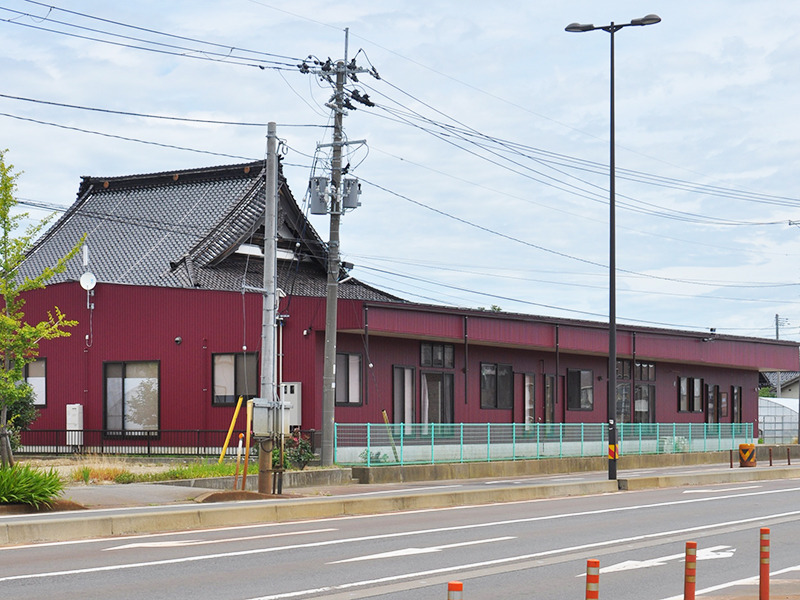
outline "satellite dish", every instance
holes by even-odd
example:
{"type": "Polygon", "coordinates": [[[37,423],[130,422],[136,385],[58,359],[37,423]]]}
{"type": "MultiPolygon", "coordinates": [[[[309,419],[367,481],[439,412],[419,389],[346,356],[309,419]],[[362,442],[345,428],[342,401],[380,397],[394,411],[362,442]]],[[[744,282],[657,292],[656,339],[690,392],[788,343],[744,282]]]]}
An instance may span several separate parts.
{"type": "Polygon", "coordinates": [[[97,280],[94,274],[90,272],[85,272],[80,278],[79,282],[82,288],[88,291],[92,290],[96,286],[97,280]]]}

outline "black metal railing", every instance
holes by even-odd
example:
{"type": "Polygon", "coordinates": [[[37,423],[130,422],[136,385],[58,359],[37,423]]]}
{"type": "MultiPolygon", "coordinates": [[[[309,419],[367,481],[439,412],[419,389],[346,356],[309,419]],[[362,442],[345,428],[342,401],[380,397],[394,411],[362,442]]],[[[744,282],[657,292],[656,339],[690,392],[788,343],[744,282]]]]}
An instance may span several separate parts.
{"type": "MultiPolygon", "coordinates": [[[[166,456],[219,456],[222,451],[228,430],[172,430],[138,431],[80,430],[55,430],[34,430],[21,432],[21,444],[15,453],[19,455],[107,454],[123,455],[166,456]]],[[[319,448],[319,431],[303,429],[302,433],[309,438],[315,451],[319,448]]],[[[225,455],[235,456],[238,448],[238,434],[233,434],[225,455]]],[[[257,448],[258,444],[251,444],[251,456],[257,448]]]]}

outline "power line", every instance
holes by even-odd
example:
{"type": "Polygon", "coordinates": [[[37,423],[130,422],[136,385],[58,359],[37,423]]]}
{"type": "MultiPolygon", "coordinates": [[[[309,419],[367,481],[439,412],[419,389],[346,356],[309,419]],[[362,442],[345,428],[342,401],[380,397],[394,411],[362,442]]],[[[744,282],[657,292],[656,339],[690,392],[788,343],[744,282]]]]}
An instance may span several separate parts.
{"type": "MultiPolygon", "coordinates": [[[[105,35],[156,46],[156,48],[93,37],[47,27],[20,22],[12,19],[0,19],[0,21],[27,28],[54,33],[65,36],[114,46],[168,55],[258,68],[262,69],[274,69],[293,70],[297,67],[290,63],[283,63],[276,61],[236,56],[231,53],[225,54],[213,51],[199,49],[187,48],[101,31],[64,22],[52,20],[50,22],[105,35]]],[[[36,19],[35,15],[0,7],[1,10],[36,19]]]]}
{"type": "MultiPolygon", "coordinates": [[[[247,122],[193,118],[153,114],[85,106],[17,96],[0,93],[0,98],[4,98],[45,105],[116,115],[192,123],[219,125],[254,127],[266,127],[268,123],[262,122],[247,122]]],[[[330,126],[324,125],[279,123],[279,127],[329,128],[330,126]]]]}
{"type": "MultiPolygon", "coordinates": [[[[562,191],[597,202],[606,203],[606,198],[598,192],[587,190],[566,182],[554,176],[548,175],[503,156],[484,143],[490,142],[515,155],[536,161],[555,170],[562,175],[576,179],[583,184],[604,192],[604,188],[554,168],[548,162],[511,148],[512,145],[521,146],[516,144],[488,136],[468,127],[449,117],[463,127],[459,128],[432,120],[411,109],[403,108],[416,118],[434,127],[441,132],[410,122],[409,118],[404,118],[395,110],[379,105],[379,107],[396,116],[400,121],[413,126],[484,160],[513,172],[562,191]],[[453,141],[453,137],[488,151],[495,156],[508,161],[513,165],[545,177],[546,181],[523,173],[461,146],[453,141]],[[470,138],[478,138],[480,142],[470,138]]],[[[760,195],[715,187],[705,187],[701,184],[664,178],[667,183],[661,182],[658,176],[641,173],[642,177],[629,177],[633,180],[643,183],[713,195],[731,197],[737,199],[800,208],[800,200],[762,194],[760,195]]],[[[636,212],[686,222],[718,224],[732,226],[777,224],[785,221],[754,222],[725,219],[666,208],[639,200],[626,195],[617,195],[630,201],[618,203],[623,207],[636,212]],[[659,209],[642,208],[638,205],[659,209]]],[[[566,156],[570,160],[578,161],[596,166],[595,174],[608,171],[604,165],[566,156]]],[[[412,95],[389,83],[387,84],[418,102],[445,116],[444,114],[412,95]]],[[[576,168],[572,163],[561,166],[576,168]]],[[[391,102],[398,102],[387,97],[391,102]]],[[[628,171],[634,175],[638,172],[628,171]]],[[[371,88],[376,93],[381,93],[371,88]]]]}
{"type": "MultiPolygon", "coordinates": [[[[608,265],[541,246],[492,229],[438,209],[365,179],[361,177],[360,181],[420,207],[482,231],[556,256],[602,268],[608,270],[608,265]]],[[[766,287],[798,287],[800,283],[773,284],[767,285],[743,284],[739,283],[733,284],[725,284],[675,278],[660,276],[623,269],[617,269],[618,272],[637,276],[645,278],[676,283],[685,283],[711,287],[761,288],[766,287]]]]}
{"type": "Polygon", "coordinates": [[[167,144],[134,138],[106,133],[44,121],[36,119],[18,116],[6,113],[0,113],[1,116],[23,121],[60,128],[63,129],[115,139],[170,149],[174,149],[216,156],[249,161],[258,160],[251,157],[247,157],[192,148],[185,147],[171,144],[167,144]]]}
{"type": "Polygon", "coordinates": [[[258,55],[266,56],[294,61],[299,61],[299,58],[292,57],[260,51],[256,51],[218,43],[205,41],[195,38],[187,37],[124,23],[58,7],[33,0],[25,0],[26,2],[46,8],[50,11],[55,10],[66,13],[123,27],[154,34],[170,38],[208,45],[231,50],[236,50],[258,55]]]}

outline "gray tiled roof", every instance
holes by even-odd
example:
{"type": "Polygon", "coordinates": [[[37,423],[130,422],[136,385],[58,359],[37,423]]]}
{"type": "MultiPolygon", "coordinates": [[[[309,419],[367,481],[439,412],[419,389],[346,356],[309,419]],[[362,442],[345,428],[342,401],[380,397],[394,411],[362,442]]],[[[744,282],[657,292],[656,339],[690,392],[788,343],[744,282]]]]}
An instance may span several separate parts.
{"type": "Polygon", "coordinates": [[[762,374],[769,383],[772,388],[777,388],[779,377],[782,386],[794,382],[800,376],[800,372],[794,371],[781,372],[773,371],[768,372],[763,372],[762,374]]]}
{"type": "MultiPolygon", "coordinates": [[[[22,275],[38,273],[65,255],[85,233],[89,253],[89,269],[101,283],[165,287],[197,287],[207,289],[240,291],[243,284],[261,288],[263,276],[261,260],[233,254],[243,241],[263,246],[264,182],[264,162],[260,162],[191,170],[109,178],[83,177],[75,203],[45,234],[30,251],[20,270],[22,275]]],[[[279,215],[279,246],[294,249],[299,261],[279,261],[279,287],[297,295],[326,296],[326,246],[299,209],[285,181],[281,176],[279,215]]],[[[373,301],[399,301],[395,297],[352,280],[340,287],[340,297],[373,301]]],[[[78,280],[85,270],[80,255],[71,260],[65,272],[54,277],[50,283],[78,280]]]]}

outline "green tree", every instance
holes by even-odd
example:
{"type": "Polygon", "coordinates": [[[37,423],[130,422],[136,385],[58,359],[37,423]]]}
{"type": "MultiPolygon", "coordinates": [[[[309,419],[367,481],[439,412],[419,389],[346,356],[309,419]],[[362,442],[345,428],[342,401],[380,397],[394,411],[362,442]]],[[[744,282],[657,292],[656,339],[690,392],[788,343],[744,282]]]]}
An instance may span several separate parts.
{"type": "Polygon", "coordinates": [[[19,268],[36,238],[48,224],[52,217],[31,225],[22,232],[18,231],[22,220],[28,218],[26,213],[14,213],[17,202],[15,196],[17,175],[13,170],[13,166],[5,162],[6,150],[0,150],[0,370],[0,458],[2,468],[13,466],[14,462],[9,433],[9,418],[12,405],[18,407],[32,401],[29,387],[22,384],[24,367],[37,358],[39,342],[71,335],[67,329],[77,325],[77,321],[67,320],[64,314],[56,307],[47,313],[47,318],[35,324],[26,323],[23,310],[25,301],[21,294],[36,289],[42,289],[53,276],[64,271],[69,260],[77,254],[83,241],[79,240],[69,253],[34,277],[26,277],[20,282],[19,268]]]}

